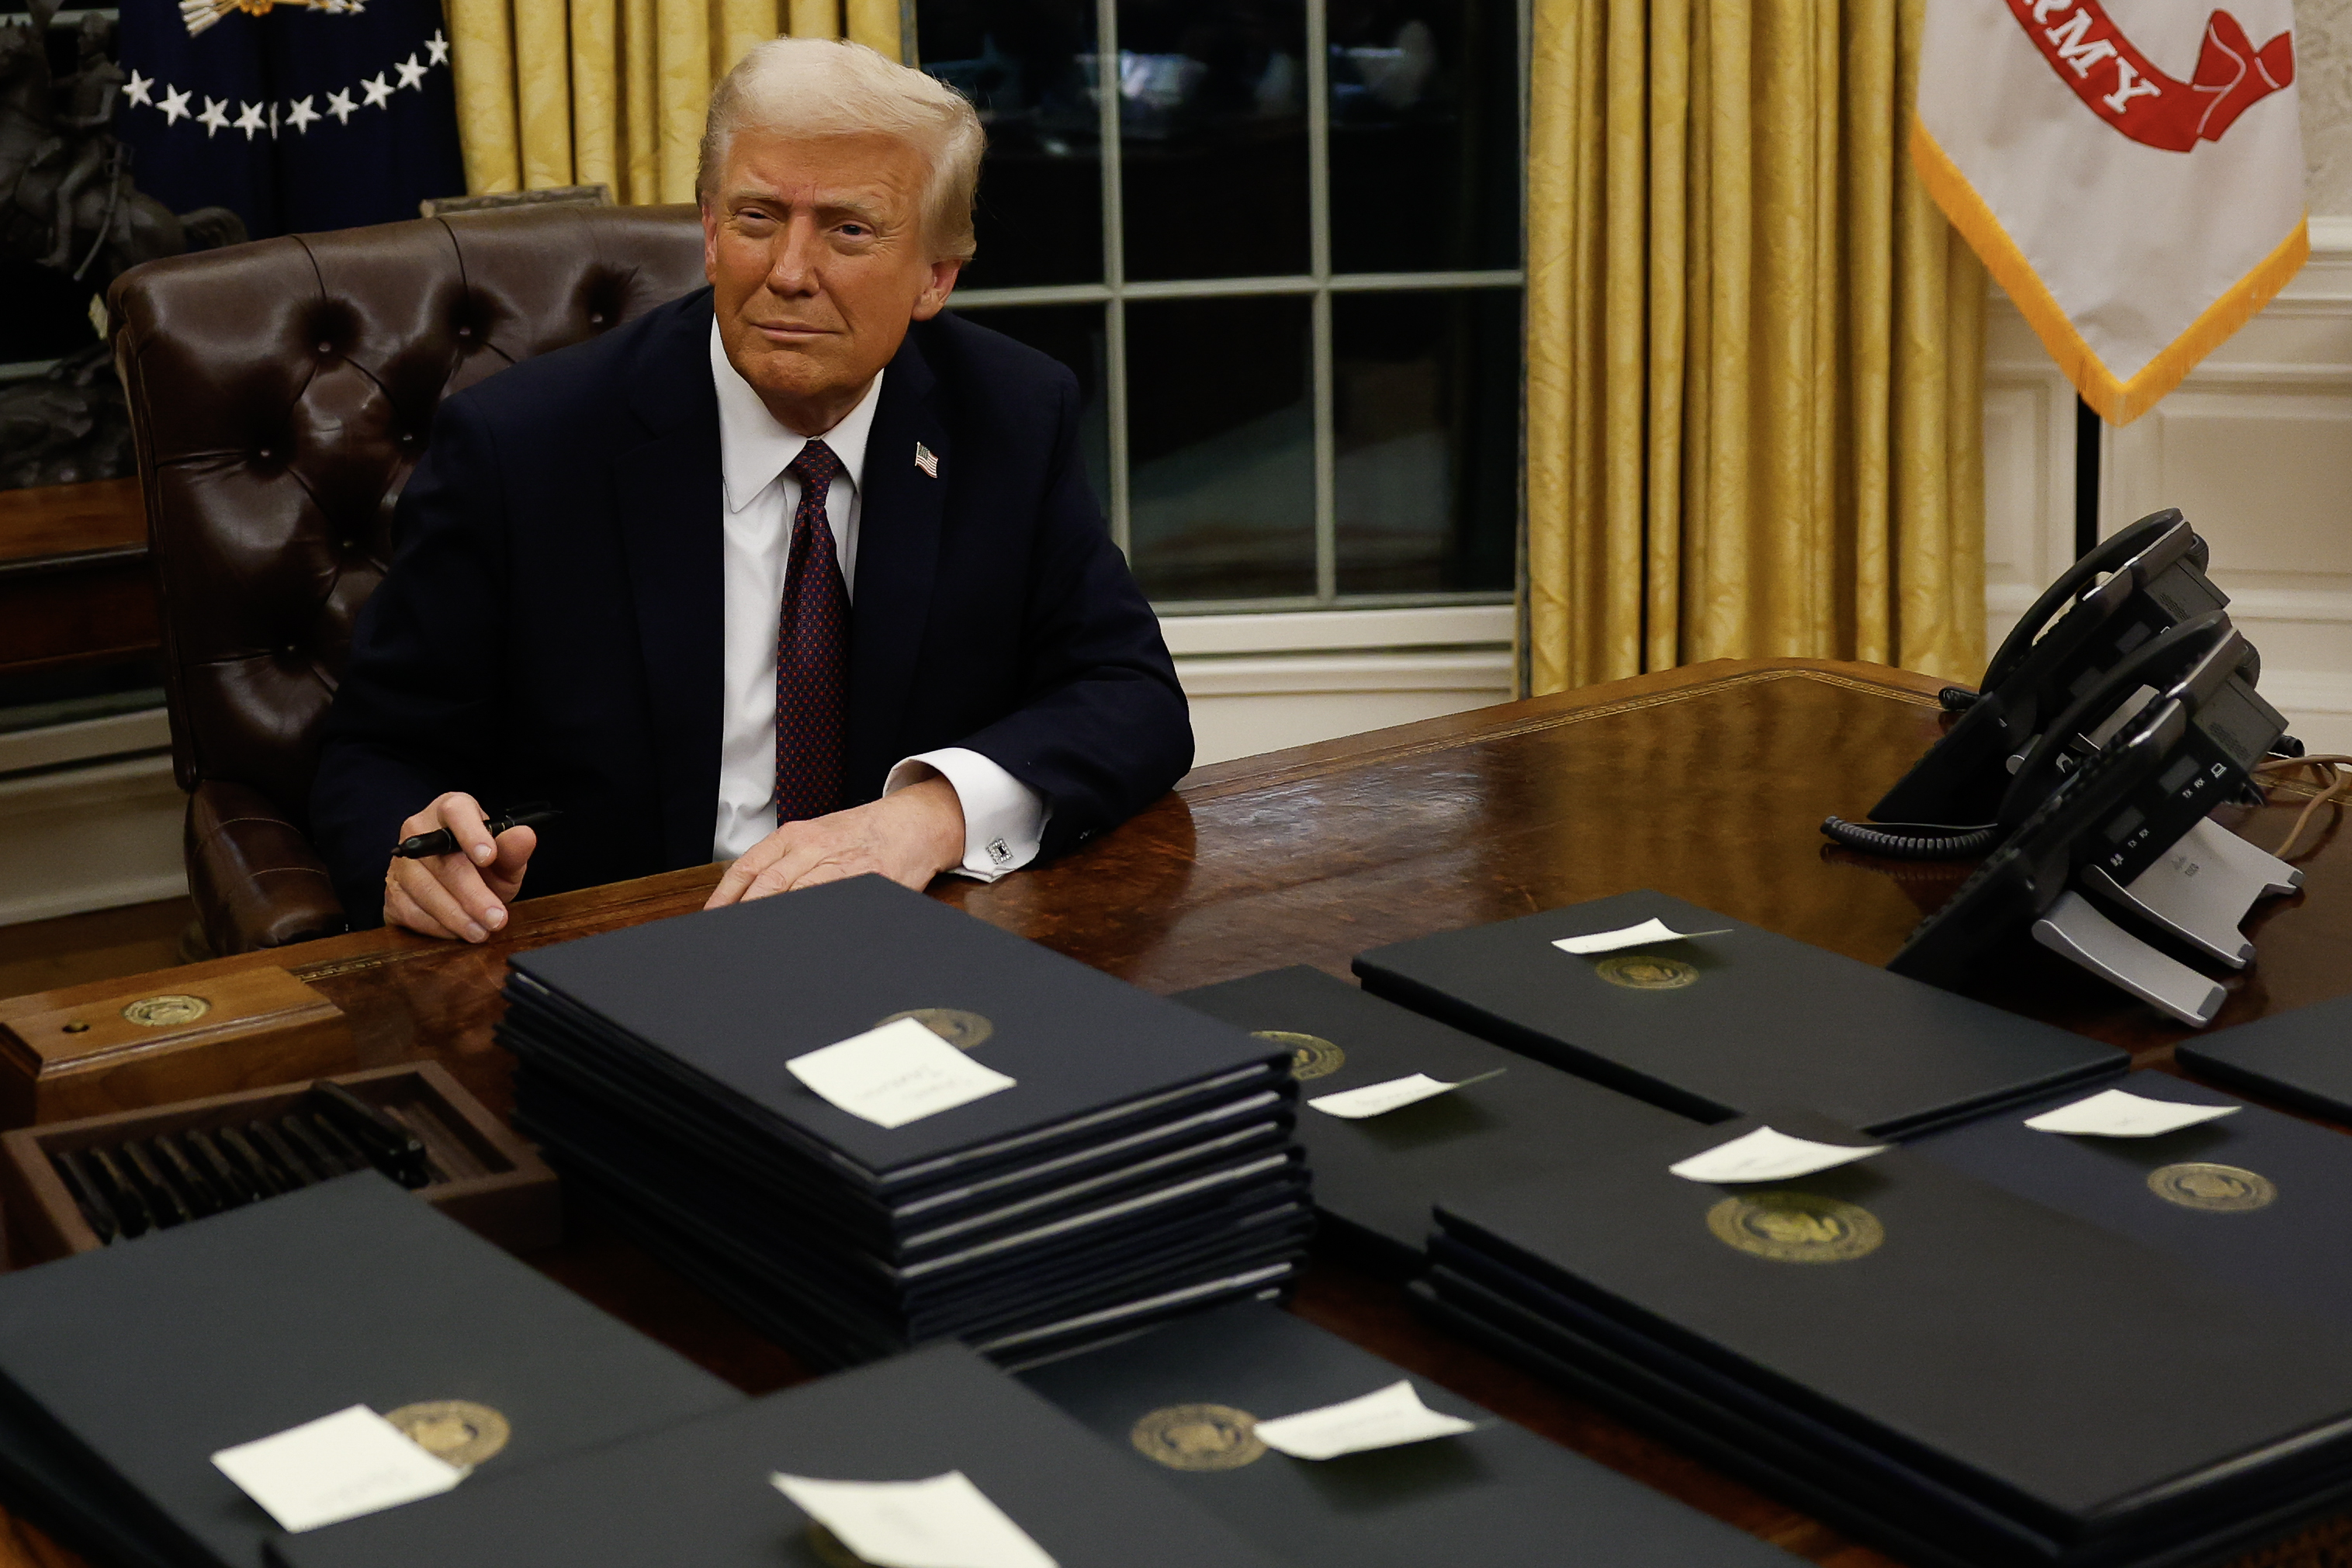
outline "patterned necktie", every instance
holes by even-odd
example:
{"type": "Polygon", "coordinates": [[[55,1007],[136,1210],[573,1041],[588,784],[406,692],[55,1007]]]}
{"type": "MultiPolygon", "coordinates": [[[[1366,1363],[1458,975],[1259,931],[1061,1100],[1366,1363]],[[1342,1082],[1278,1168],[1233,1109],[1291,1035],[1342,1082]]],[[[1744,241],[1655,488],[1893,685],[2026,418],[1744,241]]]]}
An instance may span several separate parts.
{"type": "Polygon", "coordinates": [[[823,442],[811,440],[785,470],[803,488],[794,517],[780,614],[777,655],[775,799],[778,824],[832,813],[841,804],[850,602],[825,508],[830,484],[846,472],[839,459],[823,442]]]}

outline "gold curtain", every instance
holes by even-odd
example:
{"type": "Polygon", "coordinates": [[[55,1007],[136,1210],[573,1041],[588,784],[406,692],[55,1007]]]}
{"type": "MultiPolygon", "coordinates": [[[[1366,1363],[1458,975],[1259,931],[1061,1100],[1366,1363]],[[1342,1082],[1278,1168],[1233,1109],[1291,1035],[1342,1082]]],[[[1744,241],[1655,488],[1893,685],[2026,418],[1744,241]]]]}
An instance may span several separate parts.
{"type": "Polygon", "coordinates": [[[710,89],[751,45],[778,35],[851,38],[901,58],[899,0],[447,0],[460,129],[469,194],[605,183],[621,204],[692,201],[697,152],[710,89]]]}
{"type": "Polygon", "coordinates": [[[1528,648],[1532,691],[1539,694],[1717,656],[1853,657],[1973,680],[1984,660],[1981,399],[1986,275],[1922,190],[1906,153],[1922,0],[1535,0],[1528,199],[1528,648]]]}

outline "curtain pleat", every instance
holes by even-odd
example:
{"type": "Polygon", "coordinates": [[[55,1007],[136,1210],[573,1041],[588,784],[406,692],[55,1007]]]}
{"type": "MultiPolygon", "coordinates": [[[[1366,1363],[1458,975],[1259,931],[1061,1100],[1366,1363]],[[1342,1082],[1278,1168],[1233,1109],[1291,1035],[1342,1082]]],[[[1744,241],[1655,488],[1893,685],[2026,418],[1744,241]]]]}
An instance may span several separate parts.
{"type": "Polygon", "coordinates": [[[1920,25],[1919,0],[1536,0],[1528,181],[1528,616],[1532,687],[1541,693],[1717,656],[1849,656],[1971,677],[1983,658],[1981,415],[1985,277],[1930,203],[1901,153],[1920,25]]]}
{"type": "Polygon", "coordinates": [[[619,203],[691,202],[699,140],[710,89],[752,45],[776,36],[849,37],[901,58],[899,0],[848,0],[845,17],[843,0],[447,0],[460,127],[469,193],[484,193],[585,183],[607,183],[619,203]]]}

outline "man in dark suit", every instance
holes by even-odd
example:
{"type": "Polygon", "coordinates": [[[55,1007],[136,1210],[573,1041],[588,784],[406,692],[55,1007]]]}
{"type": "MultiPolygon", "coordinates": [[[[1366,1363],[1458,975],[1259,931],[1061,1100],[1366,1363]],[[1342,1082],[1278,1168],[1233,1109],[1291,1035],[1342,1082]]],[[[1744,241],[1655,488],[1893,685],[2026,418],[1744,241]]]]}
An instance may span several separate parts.
{"type": "Polygon", "coordinates": [[[1050,358],[940,311],[971,248],[970,216],[982,137],[970,106],[934,80],[854,45],[784,39],[757,47],[713,95],[699,194],[711,285],[592,342],[522,363],[443,403],[426,456],[400,501],[399,554],[363,614],[330,722],[312,801],[313,832],[349,907],[429,935],[484,940],[526,881],[536,894],[731,857],[713,904],[869,871],[919,887],[943,870],[990,878],[1113,827],[1171,786],[1191,762],[1187,710],[1155,619],[1108,535],[1081,471],[1076,379],[1050,358]],[[484,807],[546,800],[563,813],[546,830],[488,831],[484,807]],[[416,860],[391,854],[398,840],[448,830],[456,852],[416,860]]]}

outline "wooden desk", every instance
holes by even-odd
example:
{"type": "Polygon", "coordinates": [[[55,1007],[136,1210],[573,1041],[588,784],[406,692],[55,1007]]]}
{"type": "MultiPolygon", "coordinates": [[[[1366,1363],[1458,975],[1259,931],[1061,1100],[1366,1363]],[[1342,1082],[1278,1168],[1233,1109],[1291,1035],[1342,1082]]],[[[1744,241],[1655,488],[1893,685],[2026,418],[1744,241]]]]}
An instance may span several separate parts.
{"type": "MultiPolygon", "coordinates": [[[[1816,831],[1825,813],[1860,814],[1938,732],[1934,680],[1872,666],[1757,660],[1721,662],[1201,769],[1180,791],[1076,855],[989,886],[945,881],[942,900],[1160,993],[1303,961],[1345,976],[1350,956],[1375,945],[1647,886],[1877,964],[1962,874],[1949,868],[1901,868],[1830,848],[1816,831]]],[[[718,873],[698,869],[519,904],[509,933],[473,949],[377,930],[171,972],[167,989],[225,970],[280,962],[343,1007],[368,1066],[423,1056],[440,1060],[502,1113],[509,1107],[509,1059],[489,1040],[508,952],[699,908],[718,873]]],[[[1318,1260],[1293,1309],[1436,1383],[1818,1563],[1876,1568],[1889,1560],[1424,1324],[1396,1286],[1318,1260]]],[[[793,1360],[621,1240],[593,1228],[532,1261],[589,1298],[753,1392],[800,1377],[793,1360]]],[[[2352,852],[2331,829],[2306,863],[2311,886],[2258,917],[2259,966],[2232,983],[2224,1025],[2352,989],[2352,852]]],[[[1987,976],[1985,994],[2165,1062],[2177,1024],[2031,948],[1987,976]]],[[[0,1568],[73,1561],[18,1525],[12,1554],[0,1530],[0,1568]]],[[[2284,801],[2235,823],[2258,843],[2277,844],[2294,811],[2284,801]]],[[[0,1014],[121,994],[119,980],[0,1006],[0,1014]]],[[[2264,1554],[2264,1565],[2318,1559],[2313,1554],[2264,1554]]]]}
{"type": "Polygon", "coordinates": [[[145,517],[137,479],[127,478],[77,485],[0,491],[0,675],[117,663],[155,654],[160,647],[160,622],[149,569],[145,517]]]}

